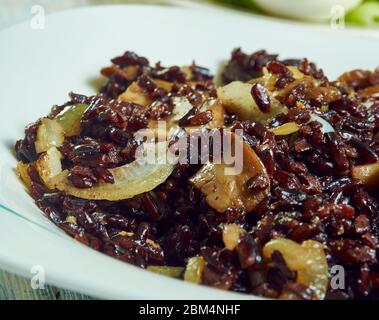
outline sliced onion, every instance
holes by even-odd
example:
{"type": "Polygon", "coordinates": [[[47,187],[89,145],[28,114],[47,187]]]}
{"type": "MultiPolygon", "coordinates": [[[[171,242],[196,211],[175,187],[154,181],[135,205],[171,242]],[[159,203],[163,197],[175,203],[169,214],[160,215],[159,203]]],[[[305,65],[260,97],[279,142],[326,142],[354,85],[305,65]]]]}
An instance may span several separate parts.
{"type": "Polygon", "coordinates": [[[270,129],[270,131],[274,133],[275,135],[280,136],[289,135],[296,132],[300,129],[300,125],[299,125],[294,122],[287,122],[289,123],[284,123],[284,124],[275,128],[270,129]]]}
{"type": "Polygon", "coordinates": [[[46,152],[41,154],[39,158],[36,163],[36,168],[38,172],[40,177],[46,186],[50,189],[54,189],[54,183],[53,179],[62,172],[62,168],[61,161],[62,156],[56,147],[52,147],[46,152]]]}
{"type": "Polygon", "coordinates": [[[37,135],[35,143],[36,152],[39,153],[45,152],[52,147],[58,147],[62,145],[64,140],[64,131],[62,127],[57,120],[53,119],[43,118],[41,122],[37,129],[37,135]]]}
{"type": "Polygon", "coordinates": [[[186,268],[184,275],[184,280],[190,282],[198,284],[202,283],[202,276],[206,263],[205,259],[201,256],[196,256],[188,259],[188,260],[186,268]]]}
{"type": "Polygon", "coordinates": [[[173,100],[173,104],[174,106],[171,117],[168,118],[173,122],[177,122],[178,121],[186,115],[189,111],[193,109],[193,106],[186,97],[174,97],[173,100]]]}
{"type": "MultiPolygon", "coordinates": [[[[68,179],[68,171],[66,170],[57,176],[54,180],[55,187],[59,190],[82,199],[116,201],[131,198],[139,194],[150,191],[165,181],[170,176],[174,169],[176,160],[174,159],[173,155],[168,152],[159,152],[154,163],[146,163],[138,159],[128,164],[115,168],[109,169],[114,179],[114,183],[111,184],[100,181],[97,185],[87,189],[76,188],[68,179]]],[[[160,142],[154,146],[160,150],[167,150],[167,142],[160,142]]]]}
{"type": "Polygon", "coordinates": [[[226,248],[233,251],[238,244],[241,236],[245,231],[240,225],[234,223],[232,224],[227,224],[223,226],[223,230],[222,237],[226,248]]]}
{"type": "Polygon", "coordinates": [[[28,173],[28,167],[34,164],[26,164],[21,161],[19,161],[16,168],[17,174],[27,188],[29,190],[30,190],[32,182],[30,177],[28,173]]]}
{"type": "Polygon", "coordinates": [[[263,249],[263,255],[265,260],[269,261],[273,252],[278,251],[281,253],[288,267],[292,270],[297,272],[297,282],[307,286],[314,291],[317,299],[322,300],[325,296],[328,285],[328,266],[324,250],[323,245],[317,241],[311,240],[304,241],[301,245],[289,239],[282,238],[278,239],[272,240],[265,245],[263,249]]]}
{"type": "Polygon", "coordinates": [[[184,268],[183,267],[163,266],[148,266],[147,269],[149,271],[163,275],[175,278],[181,278],[183,274],[184,270],[184,268]]]}
{"type": "Polygon", "coordinates": [[[315,114],[311,114],[311,121],[315,121],[320,123],[322,126],[321,130],[324,134],[327,133],[331,132],[335,132],[335,131],[331,124],[321,117],[315,114]]]}
{"type": "Polygon", "coordinates": [[[66,223],[77,225],[77,220],[76,216],[74,216],[70,215],[72,216],[67,216],[65,220],[65,222],[68,222],[66,223]]]}
{"type": "Polygon", "coordinates": [[[365,186],[368,190],[375,190],[379,184],[379,163],[373,163],[371,164],[367,164],[353,167],[351,171],[351,175],[353,179],[358,179],[364,182],[365,186]]]}
{"type": "Polygon", "coordinates": [[[66,137],[76,136],[80,134],[81,126],[81,122],[80,122],[84,112],[88,108],[88,104],[77,104],[72,106],[67,107],[58,114],[56,118],[58,123],[60,124],[63,129],[64,133],[66,137]]]}

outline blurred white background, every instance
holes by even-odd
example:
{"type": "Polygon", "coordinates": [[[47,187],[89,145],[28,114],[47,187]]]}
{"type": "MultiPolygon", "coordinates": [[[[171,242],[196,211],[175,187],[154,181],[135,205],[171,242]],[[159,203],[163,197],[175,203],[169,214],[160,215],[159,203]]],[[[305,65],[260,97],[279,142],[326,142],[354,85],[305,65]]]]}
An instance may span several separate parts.
{"type": "MultiPolygon", "coordinates": [[[[0,0],[0,30],[1,30],[12,25],[32,18],[33,16],[32,8],[36,5],[41,5],[44,9],[46,14],[71,8],[92,5],[115,4],[124,4],[128,3],[141,4],[172,4],[188,6],[211,6],[215,4],[215,2],[231,2],[246,3],[247,0],[190,0],[0,0]]],[[[379,39],[379,28],[366,28],[350,26],[346,26],[342,32],[370,38],[379,39]]],[[[330,29],[330,23],[327,21],[323,23],[313,23],[313,28],[316,28],[325,30],[330,29]]],[[[276,1],[280,2],[285,0],[259,0],[261,2],[267,1],[267,3],[272,3],[276,1]]],[[[276,19],[278,18],[266,16],[269,19],[276,19]]],[[[255,10],[250,8],[251,11],[260,14],[255,10]]],[[[339,2],[340,0],[329,0],[339,2]]],[[[250,0],[252,3],[257,0],[250,0]]],[[[313,0],[316,2],[321,0],[313,0]]],[[[293,0],[286,0],[287,1],[295,1],[293,0]]]]}
{"type": "Polygon", "coordinates": [[[0,0],[0,29],[3,29],[16,23],[24,21],[31,18],[32,16],[31,8],[35,5],[42,5],[46,13],[49,13],[70,8],[91,5],[111,4],[134,3],[151,3],[164,4],[177,3],[181,4],[198,2],[198,0],[0,0]]]}

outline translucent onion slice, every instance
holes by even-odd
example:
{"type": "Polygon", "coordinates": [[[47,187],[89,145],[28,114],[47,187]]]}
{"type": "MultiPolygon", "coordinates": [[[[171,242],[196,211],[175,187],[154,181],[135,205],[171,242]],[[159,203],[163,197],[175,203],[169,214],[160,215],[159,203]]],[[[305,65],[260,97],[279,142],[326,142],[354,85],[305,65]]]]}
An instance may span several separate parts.
{"type": "Polygon", "coordinates": [[[201,256],[196,256],[188,259],[187,265],[186,268],[184,275],[184,280],[190,282],[198,284],[202,283],[202,274],[205,267],[206,263],[205,259],[201,256]]]}
{"type": "Polygon", "coordinates": [[[52,147],[58,147],[62,145],[64,140],[64,131],[58,120],[45,118],[40,121],[41,122],[37,129],[37,134],[35,144],[36,152],[39,153],[45,152],[52,147]]]}
{"type": "Polygon", "coordinates": [[[149,271],[163,275],[175,278],[181,278],[183,274],[184,270],[184,268],[183,267],[163,266],[148,266],[147,269],[149,271]]]}
{"type": "Polygon", "coordinates": [[[251,91],[253,84],[249,83],[244,83],[239,81],[235,81],[217,89],[218,98],[219,98],[222,104],[228,111],[236,114],[243,120],[252,120],[264,123],[268,120],[273,118],[280,113],[286,113],[287,109],[284,105],[280,104],[276,99],[271,99],[271,107],[270,112],[264,113],[260,110],[252,96],[251,91]]]}
{"type": "Polygon", "coordinates": [[[291,71],[293,78],[297,80],[304,78],[305,76],[299,69],[298,67],[294,66],[288,66],[287,68],[291,71]]]}
{"type": "Polygon", "coordinates": [[[289,135],[296,132],[300,129],[300,125],[299,125],[294,122],[289,122],[275,128],[270,129],[271,132],[278,136],[282,136],[289,135]]]}
{"type": "Polygon", "coordinates": [[[226,248],[233,251],[238,244],[241,236],[245,231],[240,225],[236,224],[232,223],[234,224],[227,224],[223,226],[223,230],[222,237],[226,248]]]}
{"type": "Polygon", "coordinates": [[[173,104],[174,106],[171,117],[168,118],[173,122],[177,122],[178,121],[186,115],[189,111],[193,109],[193,106],[186,97],[174,97],[173,100],[173,104]]]}
{"type": "Polygon", "coordinates": [[[67,137],[76,136],[80,134],[81,127],[80,122],[84,112],[88,108],[88,104],[78,104],[71,106],[67,107],[58,114],[56,118],[57,121],[61,126],[63,128],[64,134],[67,137]]]}
{"type": "Polygon", "coordinates": [[[289,239],[280,238],[278,239],[272,240],[265,245],[263,249],[263,255],[265,259],[269,261],[273,252],[278,251],[281,253],[288,267],[292,270],[297,272],[297,282],[307,286],[315,292],[317,299],[322,300],[325,296],[328,285],[328,267],[323,245],[317,241],[311,240],[304,241],[301,245],[289,239]]]}
{"type": "MultiPolygon", "coordinates": [[[[55,187],[59,190],[76,197],[91,200],[101,200],[116,201],[131,198],[139,194],[150,191],[165,181],[174,170],[176,160],[173,155],[168,152],[158,152],[156,157],[154,163],[145,163],[139,159],[120,167],[109,169],[114,179],[114,183],[111,184],[100,181],[97,185],[87,189],[76,188],[68,179],[68,171],[66,170],[57,176],[54,180],[55,187]]],[[[161,150],[167,150],[167,142],[160,142],[154,146],[161,150]]]]}
{"type": "Polygon", "coordinates": [[[30,190],[32,182],[30,177],[28,173],[28,167],[34,164],[26,164],[21,161],[19,162],[18,162],[16,170],[18,176],[22,181],[27,188],[29,190],[30,190]]]}
{"type": "Polygon", "coordinates": [[[36,163],[36,168],[38,172],[40,177],[46,186],[46,187],[50,189],[54,189],[54,183],[53,178],[60,174],[62,171],[61,158],[63,157],[56,147],[52,147],[46,152],[41,154],[39,158],[36,163]]]}
{"type": "Polygon", "coordinates": [[[354,179],[358,179],[363,181],[365,183],[365,187],[369,190],[374,190],[379,184],[379,163],[371,163],[373,164],[369,164],[352,167],[351,174],[354,179]]]}
{"type": "Polygon", "coordinates": [[[77,218],[74,216],[67,216],[65,220],[65,222],[72,224],[77,225],[77,218]]]}
{"type": "Polygon", "coordinates": [[[327,133],[331,132],[335,132],[335,131],[331,124],[321,117],[315,114],[311,114],[311,121],[315,121],[320,123],[322,125],[321,130],[324,134],[327,133]]]}

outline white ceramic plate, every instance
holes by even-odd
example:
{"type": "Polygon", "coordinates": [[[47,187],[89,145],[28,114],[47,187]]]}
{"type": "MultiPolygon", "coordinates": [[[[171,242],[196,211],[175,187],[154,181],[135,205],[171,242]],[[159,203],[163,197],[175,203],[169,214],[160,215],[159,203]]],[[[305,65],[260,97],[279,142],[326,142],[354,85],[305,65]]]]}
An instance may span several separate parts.
{"type": "Polygon", "coordinates": [[[36,265],[44,267],[47,283],[103,298],[188,299],[228,299],[253,297],[190,284],[157,275],[118,261],[88,248],[67,236],[45,218],[36,207],[13,172],[16,162],[13,152],[14,142],[23,135],[23,129],[26,124],[47,113],[52,105],[66,101],[68,92],[72,90],[90,95],[94,90],[91,84],[98,75],[99,69],[109,63],[109,59],[129,49],[146,56],[152,61],[162,60],[165,65],[190,63],[195,58],[198,63],[210,67],[214,72],[222,60],[228,58],[232,48],[242,46],[247,52],[264,48],[272,52],[278,52],[284,58],[306,56],[320,64],[331,77],[351,68],[373,68],[377,66],[378,43],[366,39],[349,37],[334,31],[322,33],[313,31],[308,27],[267,20],[253,16],[221,10],[194,10],[169,7],[139,6],[128,5],[87,8],[47,16],[45,30],[31,30],[29,23],[10,28],[0,33],[0,218],[0,268],[29,277],[31,268],[36,265]]]}

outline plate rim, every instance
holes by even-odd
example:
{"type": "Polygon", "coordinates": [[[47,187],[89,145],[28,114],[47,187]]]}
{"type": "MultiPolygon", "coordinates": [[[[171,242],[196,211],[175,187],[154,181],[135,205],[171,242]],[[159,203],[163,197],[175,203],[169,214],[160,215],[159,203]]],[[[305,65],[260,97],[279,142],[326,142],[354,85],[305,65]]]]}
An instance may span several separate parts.
{"type": "MultiPolygon", "coordinates": [[[[119,6],[125,8],[126,6],[131,7],[137,7],[139,8],[149,6],[155,8],[159,8],[159,10],[179,10],[183,11],[194,10],[198,10],[197,8],[193,8],[169,6],[161,7],[163,6],[144,4],[145,5],[135,4],[122,5],[109,5],[93,6],[70,9],[54,13],[48,15],[50,18],[59,15],[70,15],[71,12],[95,10],[101,10],[107,7],[114,9],[119,6]]],[[[222,296],[226,299],[263,299],[257,296],[230,292],[202,286],[196,288],[196,291],[201,291],[205,293],[209,293],[211,295],[207,299],[214,297],[216,299],[222,296]]],[[[11,259],[9,254],[6,260],[7,252],[0,251],[0,264],[3,269],[23,276],[30,277],[30,274],[25,272],[25,268],[20,267],[21,259],[11,259]]],[[[59,272],[50,271],[51,274],[46,277],[48,283],[60,287],[72,290],[73,283],[68,287],[64,284],[64,280],[59,277],[59,272]]],[[[15,28],[20,28],[29,23],[26,21],[4,29],[0,31],[0,37],[3,33],[10,32],[15,28]]],[[[76,291],[94,296],[94,291],[88,292],[87,290],[73,289],[76,291]]],[[[367,41],[371,43],[376,40],[369,38],[360,38],[360,41],[367,41]]],[[[293,26],[293,23],[289,23],[281,21],[277,21],[278,25],[284,24],[293,26]]],[[[116,260],[100,253],[104,258],[111,259],[115,262],[118,260],[116,260]]],[[[124,297],[128,295],[115,295],[116,299],[124,297]]],[[[100,291],[96,296],[106,298],[100,291]]],[[[343,34],[347,37],[354,37],[359,38],[359,36],[343,34]]],[[[184,284],[184,281],[173,280],[177,282],[184,284]]],[[[317,33],[326,32],[321,30],[316,30],[317,33]]],[[[4,208],[0,208],[0,212],[5,212],[4,208]]],[[[81,244],[86,250],[91,249],[81,244]]],[[[127,265],[128,267],[138,268],[132,265],[127,265]]],[[[154,274],[154,277],[163,277],[158,275],[154,274]]],[[[262,21],[267,19],[259,17],[262,21]]],[[[165,278],[161,278],[161,282],[165,280],[165,278]]],[[[146,273],[145,269],[140,271],[146,273]]],[[[125,263],[117,261],[124,265],[125,263]]],[[[186,287],[191,284],[185,284],[186,287]]],[[[185,297],[181,299],[189,299],[185,297]]],[[[127,267],[125,271],[128,272],[127,267]]],[[[0,249],[2,248],[0,244],[0,249]]]]}

